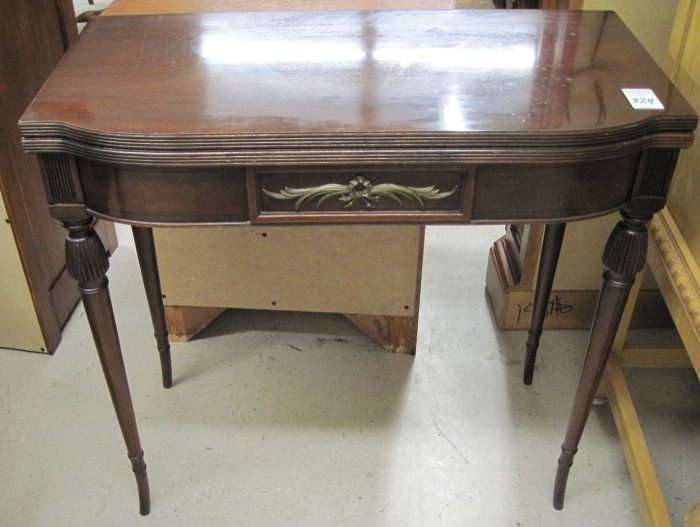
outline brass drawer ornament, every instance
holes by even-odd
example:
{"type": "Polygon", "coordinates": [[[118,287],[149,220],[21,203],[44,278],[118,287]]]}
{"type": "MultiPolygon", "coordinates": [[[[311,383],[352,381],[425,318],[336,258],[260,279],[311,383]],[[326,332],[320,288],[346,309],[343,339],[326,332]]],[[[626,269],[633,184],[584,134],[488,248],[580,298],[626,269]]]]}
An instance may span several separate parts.
{"type": "Polygon", "coordinates": [[[382,197],[391,198],[403,207],[404,203],[401,198],[406,198],[418,204],[423,210],[425,206],[424,200],[439,200],[449,197],[457,190],[458,186],[449,191],[442,192],[434,186],[424,187],[410,187],[387,183],[379,184],[375,186],[362,175],[358,174],[346,185],[336,183],[326,184],[309,188],[294,188],[286,187],[279,192],[273,192],[263,188],[263,192],[274,199],[283,200],[289,200],[296,199],[294,211],[298,211],[304,202],[316,200],[316,210],[326,200],[336,197],[340,201],[345,203],[345,208],[349,208],[358,201],[364,204],[367,209],[375,208],[375,204],[379,202],[382,197]]]}

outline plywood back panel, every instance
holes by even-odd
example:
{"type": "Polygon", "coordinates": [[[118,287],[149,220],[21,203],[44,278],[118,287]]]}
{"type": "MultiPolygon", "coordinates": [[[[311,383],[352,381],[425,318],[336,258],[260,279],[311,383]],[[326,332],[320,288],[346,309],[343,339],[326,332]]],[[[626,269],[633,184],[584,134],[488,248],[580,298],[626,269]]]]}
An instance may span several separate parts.
{"type": "Polygon", "coordinates": [[[156,229],[155,236],[165,305],[200,306],[408,316],[416,313],[422,260],[423,228],[414,226],[305,226],[303,227],[221,227],[190,229],[156,229]]]}

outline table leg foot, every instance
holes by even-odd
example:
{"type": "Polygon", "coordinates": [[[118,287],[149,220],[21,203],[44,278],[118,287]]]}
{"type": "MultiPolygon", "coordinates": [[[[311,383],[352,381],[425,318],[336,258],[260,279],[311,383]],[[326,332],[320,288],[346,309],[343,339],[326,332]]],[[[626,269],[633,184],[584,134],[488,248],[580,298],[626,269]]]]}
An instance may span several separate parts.
{"type": "Polygon", "coordinates": [[[523,371],[523,383],[526,385],[531,385],[533,381],[537,350],[538,350],[541,333],[530,330],[528,330],[528,338],[526,342],[525,359],[523,371]]]}
{"type": "Polygon", "coordinates": [[[558,465],[555,480],[553,496],[553,507],[557,510],[563,510],[565,492],[569,473],[572,466],[576,450],[571,451],[567,450],[562,445],[561,453],[558,461],[558,465]]]}
{"type": "Polygon", "coordinates": [[[526,345],[523,379],[524,384],[530,385],[533,379],[536,357],[545,317],[564,234],[566,223],[546,224],[544,235],[532,312],[526,345]]]}
{"type": "Polygon", "coordinates": [[[163,388],[172,388],[172,367],[169,341],[158,268],[153,232],[151,228],[133,226],[132,230],[150,313],[154,330],[154,334],[160,359],[163,388]]]}
{"type": "MultiPolygon", "coordinates": [[[[159,356],[160,358],[162,383],[163,387],[167,389],[172,387],[172,364],[170,351],[169,344],[167,347],[158,345],[159,356]]],[[[159,338],[156,336],[157,342],[159,338]]],[[[166,338],[167,341],[167,335],[166,338]]]]}
{"type": "Polygon", "coordinates": [[[139,511],[141,515],[148,515],[150,511],[150,493],[149,486],[146,463],[145,464],[143,450],[137,457],[130,457],[132,468],[136,478],[139,500],[139,511]]]}

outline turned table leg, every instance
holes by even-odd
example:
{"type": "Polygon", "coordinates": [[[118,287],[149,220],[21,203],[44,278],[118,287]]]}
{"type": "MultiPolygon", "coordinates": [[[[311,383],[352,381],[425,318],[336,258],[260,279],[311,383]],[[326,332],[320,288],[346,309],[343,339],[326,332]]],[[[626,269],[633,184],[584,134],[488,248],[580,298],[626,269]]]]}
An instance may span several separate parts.
{"type": "Polygon", "coordinates": [[[172,387],[172,370],[170,348],[165,313],[163,303],[153,232],[151,228],[133,226],[132,230],[143,281],[151,317],[160,358],[163,387],[168,388],[172,387]]]}
{"type": "Polygon", "coordinates": [[[576,393],[558,463],[554,487],[553,505],[555,509],[562,509],[568,476],[596,393],[602,377],[606,364],[631,288],[634,283],[636,274],[642,270],[645,263],[647,247],[647,232],[646,225],[651,218],[650,214],[637,216],[623,210],[622,214],[623,218],[614,229],[606,245],[603,256],[603,262],[606,268],[603,274],[603,283],[592,327],[587,351],[579,384],[576,393]]]}
{"type": "Polygon", "coordinates": [[[64,226],[68,231],[66,242],[66,262],[68,271],[73,278],[77,280],[85,310],[109,391],[137,482],[141,515],[147,515],[150,510],[150,497],[146,466],[139,436],[111,302],[106,273],[109,267],[107,254],[99,238],[92,227],[92,218],[87,217],[76,221],[64,222],[64,226]]]}
{"type": "Polygon", "coordinates": [[[528,385],[532,383],[536,357],[552,286],[566,226],[565,223],[547,224],[545,229],[536,285],[535,294],[526,344],[526,352],[523,377],[524,384],[528,385]]]}

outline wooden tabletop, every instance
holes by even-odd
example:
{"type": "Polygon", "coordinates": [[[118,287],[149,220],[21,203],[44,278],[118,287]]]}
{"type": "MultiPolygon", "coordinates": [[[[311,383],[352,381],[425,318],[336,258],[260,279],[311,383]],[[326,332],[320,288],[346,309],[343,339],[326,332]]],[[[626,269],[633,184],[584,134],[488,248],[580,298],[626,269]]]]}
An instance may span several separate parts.
{"type": "MultiPolygon", "coordinates": [[[[21,120],[26,146],[45,150],[46,140],[59,141],[74,154],[77,147],[147,150],[157,148],[251,148],[278,142],[299,149],[354,138],[344,146],[352,147],[359,134],[364,146],[396,146],[414,138],[423,148],[450,147],[480,149],[500,146],[538,148],[564,142],[574,148],[616,142],[622,147],[634,140],[658,141],[661,133],[691,132],[696,123],[692,109],[616,15],[610,12],[463,10],[428,11],[356,11],[189,14],[97,17],[91,21],[21,120]],[[663,105],[663,110],[635,110],[622,92],[622,88],[651,88],[663,105]]],[[[677,136],[669,146],[686,146],[693,138],[677,136]]]]}

